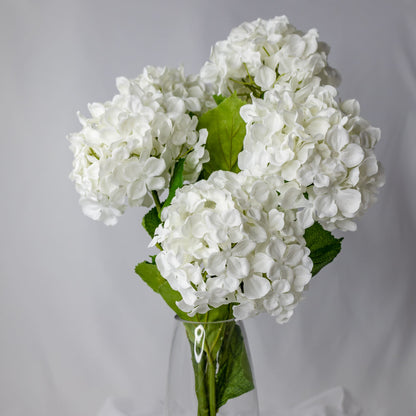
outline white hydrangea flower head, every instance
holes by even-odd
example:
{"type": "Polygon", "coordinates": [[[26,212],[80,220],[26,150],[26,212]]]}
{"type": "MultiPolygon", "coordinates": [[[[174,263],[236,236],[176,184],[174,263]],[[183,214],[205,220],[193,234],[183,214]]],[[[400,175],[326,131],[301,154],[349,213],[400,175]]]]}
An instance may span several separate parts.
{"type": "Polygon", "coordinates": [[[190,182],[196,181],[203,163],[210,159],[204,145],[208,134],[205,130],[197,131],[198,118],[193,115],[206,111],[209,106],[215,105],[203,82],[196,76],[185,77],[183,68],[172,69],[153,67],[148,67],[135,79],[129,80],[123,77],[117,78],[117,86],[119,93],[110,102],[89,104],[90,118],[79,116],[83,129],[78,133],[72,134],[69,138],[74,155],[73,170],[70,177],[75,183],[84,213],[95,220],[101,220],[108,225],[114,225],[128,206],[149,206],[152,200],[150,195],[152,191],[161,192],[166,189],[176,161],[181,157],[185,157],[184,179],[190,182]]]}
{"type": "Polygon", "coordinates": [[[357,228],[352,219],[362,214],[375,199],[379,188],[382,184],[382,173],[374,154],[374,147],[380,136],[379,129],[373,127],[365,120],[359,116],[359,103],[352,99],[338,106],[335,88],[328,85],[322,86],[316,78],[302,88],[294,92],[288,85],[277,86],[273,91],[266,92],[263,99],[253,98],[253,102],[242,107],[240,113],[247,125],[247,131],[243,150],[239,156],[239,168],[254,176],[261,178],[275,175],[283,179],[287,185],[291,187],[290,199],[288,203],[281,202],[283,207],[295,204],[299,209],[298,218],[306,229],[317,221],[328,230],[340,229],[345,231],[357,228]]]}
{"type": "Polygon", "coordinates": [[[244,23],[232,30],[227,39],[216,43],[211,52],[210,61],[206,62],[201,71],[201,76],[204,81],[212,84],[219,94],[228,95],[235,90],[241,94],[246,94],[250,89],[255,91],[257,96],[261,96],[261,92],[267,91],[282,83],[289,83],[293,89],[305,86],[313,76],[319,76],[323,84],[337,85],[339,81],[339,76],[335,70],[328,66],[327,57],[330,48],[325,44],[318,41],[318,34],[315,28],[305,33],[298,30],[290,24],[286,16],[280,16],[269,20],[258,19],[248,23],[244,23]],[[248,89],[246,83],[255,84],[248,89]]]}
{"type": "Polygon", "coordinates": [[[156,257],[156,263],[161,274],[183,298],[177,305],[184,311],[192,315],[226,304],[234,304],[233,310],[235,318],[242,319],[265,311],[276,317],[277,322],[285,322],[293,314],[293,310],[301,298],[304,289],[311,279],[312,262],[303,237],[304,229],[298,226],[295,209],[284,211],[279,208],[278,195],[270,182],[256,179],[241,173],[216,171],[207,179],[179,189],[171,205],[162,211],[163,224],[157,228],[152,244],[159,243],[163,249],[156,257]]]}

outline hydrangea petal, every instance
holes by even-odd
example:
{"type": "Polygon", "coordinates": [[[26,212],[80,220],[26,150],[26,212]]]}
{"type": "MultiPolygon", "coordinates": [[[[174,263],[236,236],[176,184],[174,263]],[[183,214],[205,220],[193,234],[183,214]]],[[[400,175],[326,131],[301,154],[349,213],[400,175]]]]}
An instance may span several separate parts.
{"type": "Polygon", "coordinates": [[[265,296],[269,292],[270,288],[270,282],[266,279],[256,275],[252,276],[244,280],[244,295],[249,299],[259,299],[265,296]]]}
{"type": "Polygon", "coordinates": [[[267,66],[263,65],[257,72],[257,73],[254,78],[254,82],[263,90],[267,90],[271,88],[276,79],[276,72],[272,69],[267,66]]]}
{"type": "Polygon", "coordinates": [[[340,154],[340,158],[345,165],[349,168],[350,168],[354,167],[358,165],[363,161],[364,157],[364,152],[362,148],[357,144],[353,143],[349,143],[340,154]]]}
{"type": "Polygon", "coordinates": [[[341,212],[346,216],[353,216],[355,212],[357,212],[360,206],[361,202],[361,194],[358,190],[352,189],[344,189],[346,190],[341,190],[337,192],[336,199],[336,203],[341,212]]]}

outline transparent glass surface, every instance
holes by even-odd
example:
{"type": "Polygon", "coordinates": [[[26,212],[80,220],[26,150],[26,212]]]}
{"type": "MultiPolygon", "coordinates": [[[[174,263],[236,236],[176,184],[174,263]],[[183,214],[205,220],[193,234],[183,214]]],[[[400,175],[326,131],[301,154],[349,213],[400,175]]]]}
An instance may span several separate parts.
{"type": "Polygon", "coordinates": [[[251,359],[245,330],[242,322],[233,320],[204,323],[184,321],[176,317],[170,355],[165,410],[165,416],[258,416],[258,402],[251,359]]]}

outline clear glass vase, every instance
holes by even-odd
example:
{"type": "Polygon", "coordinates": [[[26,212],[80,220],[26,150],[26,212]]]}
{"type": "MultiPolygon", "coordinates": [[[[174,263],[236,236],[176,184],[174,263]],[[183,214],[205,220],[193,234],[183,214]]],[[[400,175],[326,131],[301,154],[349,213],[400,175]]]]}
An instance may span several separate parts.
{"type": "Polygon", "coordinates": [[[165,411],[165,416],[258,416],[258,401],[255,386],[250,354],[244,327],[241,321],[230,320],[215,322],[196,322],[184,321],[175,316],[175,330],[173,336],[170,356],[165,411]]]}

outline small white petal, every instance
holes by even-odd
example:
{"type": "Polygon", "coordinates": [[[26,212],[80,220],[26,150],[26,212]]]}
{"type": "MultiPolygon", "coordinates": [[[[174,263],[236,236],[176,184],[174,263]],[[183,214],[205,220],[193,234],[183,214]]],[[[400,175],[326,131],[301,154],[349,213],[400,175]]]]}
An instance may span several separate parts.
{"type": "Polygon", "coordinates": [[[300,166],[300,162],[296,160],[293,160],[288,162],[283,165],[281,173],[284,180],[288,181],[292,181],[296,178],[297,172],[300,166]]]}
{"type": "Polygon", "coordinates": [[[280,295],[279,300],[281,305],[283,306],[287,306],[292,305],[295,299],[293,294],[291,293],[286,293],[288,294],[284,294],[280,295]]]}
{"type": "Polygon", "coordinates": [[[345,129],[337,126],[332,128],[331,129],[328,133],[327,138],[327,143],[331,146],[334,151],[339,152],[349,143],[349,136],[345,129]]]}
{"type": "Polygon", "coordinates": [[[300,226],[304,229],[308,228],[313,225],[314,221],[313,214],[313,209],[311,208],[305,208],[301,210],[296,213],[297,220],[300,224],[300,226]]]}
{"type": "Polygon", "coordinates": [[[312,276],[309,270],[302,266],[298,266],[294,268],[295,274],[294,284],[298,289],[303,290],[303,287],[310,282],[312,276]]]}
{"type": "Polygon", "coordinates": [[[254,79],[254,82],[264,91],[269,90],[272,86],[276,79],[276,72],[272,69],[267,66],[262,66],[258,71],[254,79]]]}
{"type": "Polygon", "coordinates": [[[272,209],[269,213],[269,219],[270,227],[274,230],[278,231],[282,230],[285,224],[284,213],[279,211],[276,209],[272,209]]]}
{"type": "Polygon", "coordinates": [[[264,228],[257,224],[249,224],[247,227],[247,232],[250,238],[251,239],[257,243],[265,242],[267,238],[267,234],[264,228]]]}
{"type": "Polygon", "coordinates": [[[273,282],[272,286],[274,291],[277,293],[281,294],[286,293],[290,291],[291,287],[290,283],[287,280],[283,279],[278,281],[273,282]]]}
{"type": "Polygon", "coordinates": [[[227,262],[227,275],[232,277],[236,279],[240,279],[246,277],[249,273],[250,269],[250,265],[247,259],[246,258],[234,257],[230,257],[227,262]]]}
{"type": "Polygon", "coordinates": [[[235,257],[236,256],[242,257],[247,256],[255,249],[256,245],[255,241],[247,240],[246,240],[238,242],[234,248],[233,246],[232,253],[235,257]]]}
{"type": "Polygon", "coordinates": [[[314,118],[310,121],[309,122],[306,127],[306,131],[311,135],[313,136],[320,135],[325,135],[329,129],[330,125],[327,119],[322,117],[318,117],[314,118]]]}
{"type": "Polygon", "coordinates": [[[132,200],[139,200],[144,197],[144,196],[147,192],[147,189],[145,184],[144,181],[140,179],[128,185],[127,191],[128,197],[132,200]]]}
{"type": "Polygon", "coordinates": [[[252,276],[244,280],[244,292],[245,296],[249,299],[259,299],[265,296],[270,290],[270,282],[266,279],[255,275],[252,276]]]}
{"type": "Polygon", "coordinates": [[[238,305],[234,305],[233,308],[233,314],[236,320],[242,320],[248,318],[248,317],[256,315],[256,311],[255,304],[251,302],[245,302],[243,303],[238,305]]]}
{"type": "Polygon", "coordinates": [[[330,179],[328,175],[322,174],[318,173],[320,174],[315,175],[314,181],[314,185],[319,188],[324,187],[328,187],[330,182],[330,179]]]}
{"type": "Polygon", "coordinates": [[[341,108],[343,112],[349,115],[354,116],[358,116],[360,113],[360,106],[358,101],[354,99],[350,99],[341,103],[341,108]]]}
{"type": "Polygon", "coordinates": [[[371,156],[367,158],[366,158],[360,166],[360,170],[362,174],[366,177],[370,177],[376,175],[378,171],[378,164],[376,159],[375,156],[371,156]]]}
{"type": "Polygon", "coordinates": [[[279,306],[279,302],[277,298],[275,297],[268,297],[270,298],[266,298],[263,302],[263,304],[266,310],[267,311],[269,312],[275,309],[279,306]]]}
{"type": "Polygon", "coordinates": [[[277,238],[272,238],[270,244],[268,245],[267,252],[271,255],[273,259],[277,260],[281,259],[284,255],[286,251],[287,246],[286,245],[281,239],[277,238]]]}
{"type": "Polygon", "coordinates": [[[164,171],[166,167],[165,161],[163,159],[159,159],[152,157],[145,161],[144,170],[148,176],[157,176],[161,175],[164,171]]]}
{"type": "Polygon", "coordinates": [[[340,154],[340,158],[345,165],[349,168],[351,168],[358,165],[363,161],[364,157],[364,152],[362,148],[357,144],[353,143],[349,143],[340,154]]]}
{"type": "Polygon", "coordinates": [[[225,268],[226,260],[226,258],[223,252],[218,252],[220,253],[215,253],[211,255],[208,259],[207,263],[206,268],[207,273],[212,276],[215,275],[219,275],[223,273],[225,268]]]}
{"type": "Polygon", "coordinates": [[[352,217],[358,210],[360,206],[361,202],[361,194],[358,190],[352,189],[344,189],[346,190],[341,190],[337,192],[336,199],[336,203],[338,207],[343,214],[348,217],[352,217]]]}
{"type": "Polygon", "coordinates": [[[285,255],[286,263],[287,264],[292,267],[297,265],[301,262],[303,255],[303,251],[300,246],[296,245],[289,245],[288,247],[285,255]]]}
{"type": "Polygon", "coordinates": [[[256,253],[252,262],[252,266],[254,271],[258,273],[264,273],[268,274],[270,270],[274,263],[274,261],[271,257],[264,253],[260,252],[256,253]]]}
{"type": "Polygon", "coordinates": [[[165,186],[166,182],[164,178],[162,177],[152,177],[148,179],[146,183],[149,190],[162,190],[165,186]]]}
{"type": "Polygon", "coordinates": [[[335,202],[333,198],[329,195],[322,195],[324,196],[319,196],[315,201],[315,208],[317,212],[317,216],[320,218],[324,218],[325,217],[330,218],[336,215],[338,210],[337,204],[335,202]]]}

